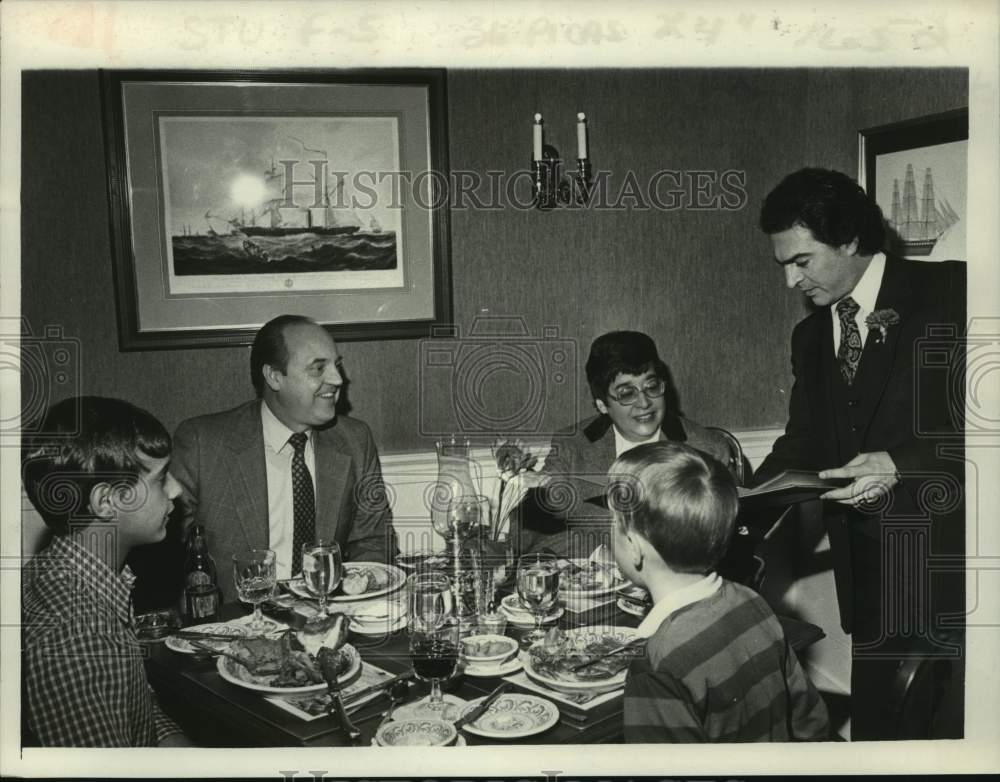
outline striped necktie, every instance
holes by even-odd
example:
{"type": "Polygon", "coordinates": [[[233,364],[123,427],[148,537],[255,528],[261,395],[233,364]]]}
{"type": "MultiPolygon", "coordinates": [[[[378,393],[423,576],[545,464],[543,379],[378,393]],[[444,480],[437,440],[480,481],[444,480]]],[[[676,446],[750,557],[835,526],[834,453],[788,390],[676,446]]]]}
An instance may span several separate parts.
{"type": "Polygon", "coordinates": [[[311,475],[305,461],[305,447],[309,436],[304,432],[297,432],[288,439],[294,450],[292,465],[293,501],[292,574],[297,575],[301,570],[303,544],[315,542],[315,501],[314,488],[311,475]]]}

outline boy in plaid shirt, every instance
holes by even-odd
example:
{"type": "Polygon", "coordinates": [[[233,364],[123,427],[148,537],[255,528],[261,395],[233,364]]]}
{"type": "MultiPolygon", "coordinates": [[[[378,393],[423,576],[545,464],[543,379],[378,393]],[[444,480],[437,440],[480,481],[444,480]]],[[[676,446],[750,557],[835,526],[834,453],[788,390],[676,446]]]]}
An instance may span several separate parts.
{"type": "Polygon", "coordinates": [[[824,740],[828,735],[827,709],[786,641],[779,622],[763,599],[750,589],[720,578],[714,571],[732,536],[738,503],[736,484],[728,471],[712,457],[687,446],[663,441],[639,446],[620,455],[611,468],[608,501],[612,510],[614,556],[624,575],[650,592],[654,606],[639,627],[639,635],[647,638],[644,656],[632,660],[626,684],[624,703],[624,734],[627,742],[728,742],[824,740]]]}
{"type": "Polygon", "coordinates": [[[23,475],[26,493],[53,534],[51,542],[24,567],[22,654],[23,695],[22,718],[40,745],[73,747],[190,746],[189,740],[159,708],[145,676],[140,645],[136,637],[130,593],[134,577],[124,562],[130,548],[162,540],[179,486],[168,471],[172,441],[161,423],[149,413],[120,400],[96,397],[64,399],[49,409],[37,434],[24,436],[23,475]]]}

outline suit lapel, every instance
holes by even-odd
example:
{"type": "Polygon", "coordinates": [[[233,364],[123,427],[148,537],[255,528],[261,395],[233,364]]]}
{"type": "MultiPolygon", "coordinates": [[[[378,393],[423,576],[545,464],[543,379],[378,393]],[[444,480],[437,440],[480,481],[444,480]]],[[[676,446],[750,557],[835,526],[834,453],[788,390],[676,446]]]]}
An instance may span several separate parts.
{"type": "Polygon", "coordinates": [[[862,424],[861,432],[866,432],[881,399],[899,348],[899,336],[912,310],[911,290],[901,267],[902,262],[892,257],[887,257],[883,279],[876,302],[876,310],[893,309],[899,314],[900,322],[888,328],[883,339],[880,330],[876,328],[869,329],[853,388],[853,396],[858,399],[858,414],[862,424]]]}
{"type": "Polygon", "coordinates": [[[345,501],[345,494],[351,474],[351,457],[345,444],[335,428],[315,431],[314,452],[316,473],[317,499],[316,528],[317,536],[327,540],[336,539],[339,523],[339,512],[345,501]]]}
{"type": "Polygon", "coordinates": [[[260,416],[259,403],[249,404],[225,443],[232,453],[236,469],[229,472],[231,483],[231,495],[235,508],[237,521],[247,547],[269,547],[267,481],[262,426],[260,416]]]}

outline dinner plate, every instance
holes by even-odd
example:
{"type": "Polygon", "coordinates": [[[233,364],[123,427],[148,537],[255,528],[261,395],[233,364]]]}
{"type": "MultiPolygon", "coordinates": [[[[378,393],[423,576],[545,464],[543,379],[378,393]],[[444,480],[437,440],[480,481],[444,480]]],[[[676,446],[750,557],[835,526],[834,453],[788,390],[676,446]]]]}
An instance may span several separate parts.
{"type": "MultiPolygon", "coordinates": [[[[486,712],[473,722],[464,726],[463,730],[473,734],[489,738],[506,739],[515,739],[538,734],[547,730],[559,721],[559,710],[551,701],[534,695],[519,693],[505,693],[490,705],[486,712]]],[[[463,714],[468,712],[484,700],[480,698],[471,702],[467,708],[463,710],[463,714]]]]}
{"type": "MultiPolygon", "coordinates": [[[[573,694],[583,692],[597,694],[621,688],[624,684],[628,672],[627,668],[608,678],[573,681],[552,678],[538,671],[534,668],[529,650],[521,656],[526,674],[532,679],[545,686],[557,691],[573,694]]],[[[582,649],[591,641],[604,637],[612,637],[621,644],[627,643],[637,638],[638,634],[636,628],[603,626],[589,626],[567,630],[565,634],[568,643],[582,649]]],[[[544,642],[538,641],[536,645],[544,642]]]]}
{"type": "MultiPolygon", "coordinates": [[[[391,593],[401,587],[406,582],[406,573],[400,568],[387,563],[363,562],[351,562],[344,565],[344,578],[353,570],[363,569],[380,570],[387,575],[387,586],[367,592],[355,595],[338,594],[329,598],[329,603],[350,602],[369,599],[391,593]]],[[[300,575],[284,583],[296,595],[303,598],[312,600],[316,599],[307,589],[303,580],[300,575]]]]}
{"type": "MultiPolygon", "coordinates": [[[[277,687],[251,681],[242,677],[250,675],[246,668],[230,658],[221,656],[217,659],[217,669],[221,677],[231,683],[244,688],[258,692],[271,694],[286,695],[300,694],[320,691],[326,689],[327,685],[323,682],[294,687],[277,687]]],[[[344,685],[357,675],[361,668],[362,661],[360,655],[354,647],[346,643],[342,648],[346,650],[350,656],[351,661],[347,671],[338,677],[338,683],[344,685]]]]}
{"type": "MultiPolygon", "coordinates": [[[[245,624],[223,623],[209,623],[185,628],[185,632],[199,632],[230,635],[234,638],[244,637],[253,633],[245,624]]],[[[166,638],[166,646],[172,650],[180,653],[193,654],[202,651],[192,646],[188,640],[173,635],[166,638]]],[[[205,639],[209,643],[226,643],[215,639],[205,639]]]]}
{"type": "MultiPolygon", "coordinates": [[[[510,594],[503,598],[500,605],[501,609],[511,624],[520,627],[534,627],[534,615],[522,605],[518,594],[510,594]]],[[[565,611],[564,606],[559,606],[542,619],[542,624],[550,623],[562,616],[565,611]]]]}
{"type": "Polygon", "coordinates": [[[465,675],[476,677],[491,678],[506,676],[519,670],[522,666],[520,658],[516,656],[499,664],[493,663],[489,664],[475,665],[470,664],[465,667],[463,671],[465,675]]]}
{"type": "Polygon", "coordinates": [[[454,721],[459,718],[460,714],[464,711],[468,701],[450,693],[443,693],[442,698],[447,707],[433,713],[426,707],[430,696],[424,696],[413,702],[402,705],[396,708],[393,714],[394,720],[438,718],[454,721]]]}
{"type": "Polygon", "coordinates": [[[387,635],[398,631],[407,627],[407,617],[404,615],[391,622],[389,619],[372,621],[360,621],[356,618],[351,618],[349,628],[353,632],[363,635],[372,636],[387,635]]]}
{"type": "MultiPolygon", "coordinates": [[[[629,583],[623,579],[617,579],[610,585],[603,586],[584,589],[571,587],[566,584],[560,575],[560,595],[573,598],[582,597],[597,597],[610,594],[620,589],[629,583]]],[[[567,560],[582,568],[588,567],[590,560],[584,559],[567,560]]],[[[616,570],[609,568],[613,575],[616,570]]]]}
{"type": "Polygon", "coordinates": [[[617,601],[618,608],[625,612],[638,617],[645,617],[649,610],[648,606],[640,606],[630,601],[623,597],[619,597],[617,601]]]}

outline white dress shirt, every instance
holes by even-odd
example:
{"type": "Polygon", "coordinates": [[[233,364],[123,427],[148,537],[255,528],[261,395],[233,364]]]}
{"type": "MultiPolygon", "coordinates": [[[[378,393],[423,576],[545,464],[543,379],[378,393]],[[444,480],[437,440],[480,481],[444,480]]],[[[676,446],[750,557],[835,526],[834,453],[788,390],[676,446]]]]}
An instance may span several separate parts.
{"type": "Polygon", "coordinates": [[[687,586],[670,593],[655,604],[636,630],[640,638],[650,638],[669,615],[684,607],[713,595],[722,586],[722,579],[717,573],[712,572],[701,579],[687,586]]]}
{"type": "Polygon", "coordinates": [[[648,443],[657,442],[664,438],[660,429],[648,438],[639,442],[635,442],[628,440],[620,434],[616,426],[612,425],[615,439],[615,451],[616,457],[629,450],[640,445],[648,443]]]}
{"type": "MultiPolygon", "coordinates": [[[[294,432],[275,417],[266,402],[261,402],[261,411],[266,469],[269,525],[269,548],[275,551],[277,579],[291,578],[292,546],[294,517],[293,504],[293,489],[291,469],[294,448],[288,441],[294,432]]],[[[312,479],[315,493],[316,479],[313,432],[306,429],[307,440],[304,452],[304,459],[312,479]]]]}
{"type": "Polygon", "coordinates": [[[840,349],[841,329],[840,317],[837,311],[837,304],[849,295],[860,306],[854,318],[859,328],[861,344],[865,345],[869,329],[866,323],[867,316],[874,311],[881,286],[886,260],[886,255],[880,252],[875,254],[864,273],[852,291],[833,304],[830,309],[833,326],[833,345],[835,354],[840,349]]]}

